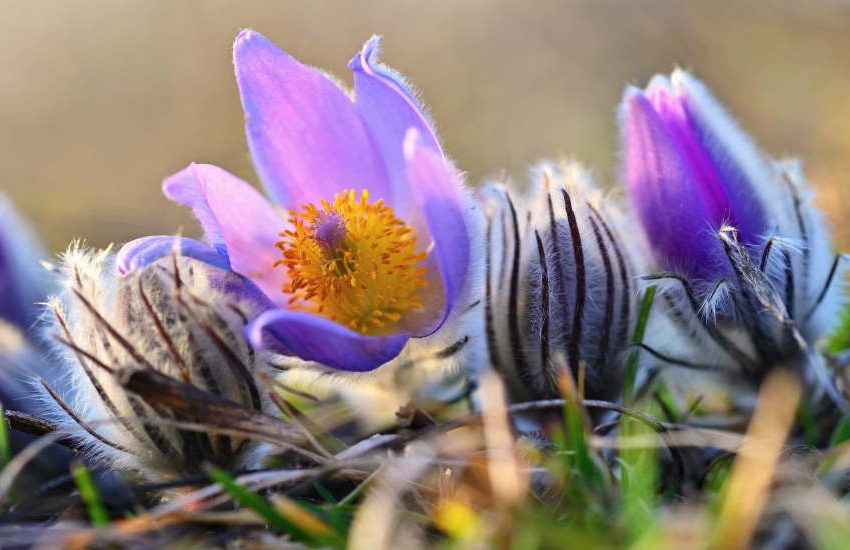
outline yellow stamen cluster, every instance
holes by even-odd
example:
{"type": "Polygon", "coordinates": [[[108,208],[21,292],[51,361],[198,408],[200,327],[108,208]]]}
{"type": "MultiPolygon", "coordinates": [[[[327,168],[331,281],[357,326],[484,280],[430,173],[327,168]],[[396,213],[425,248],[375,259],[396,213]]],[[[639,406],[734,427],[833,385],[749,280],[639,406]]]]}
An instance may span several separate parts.
{"type": "Polygon", "coordinates": [[[286,267],[286,278],[282,291],[290,295],[290,308],[316,313],[364,334],[380,334],[399,321],[405,313],[421,308],[420,291],[426,284],[424,277],[426,270],[421,264],[426,257],[425,253],[417,250],[417,239],[413,229],[395,216],[392,208],[384,204],[382,199],[370,203],[368,191],[347,190],[334,196],[333,203],[323,200],[318,206],[312,203],[302,206],[300,210],[290,212],[290,227],[279,235],[283,238],[277,244],[284,256],[274,264],[286,267]]]}

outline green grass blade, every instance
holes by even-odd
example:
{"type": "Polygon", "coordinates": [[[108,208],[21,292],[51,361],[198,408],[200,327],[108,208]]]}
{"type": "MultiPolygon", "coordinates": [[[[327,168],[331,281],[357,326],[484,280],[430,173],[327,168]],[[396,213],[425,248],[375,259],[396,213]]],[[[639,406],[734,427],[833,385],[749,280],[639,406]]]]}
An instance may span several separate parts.
{"type": "MultiPolygon", "coordinates": [[[[632,342],[638,344],[642,342],[644,337],[651,309],[657,290],[656,285],[651,285],[645,291],[642,298],[632,342]]],[[[634,395],[637,372],[639,354],[636,350],[630,356],[627,363],[623,394],[624,399],[623,402],[627,404],[632,402],[634,395]]]]}
{"type": "Polygon", "coordinates": [[[111,521],[108,513],[105,507],[89,470],[82,463],[76,462],[71,465],[71,473],[81,497],[84,503],[92,525],[96,527],[105,527],[109,525],[111,521]]]}
{"type": "Polygon", "coordinates": [[[655,382],[654,389],[654,396],[657,398],[660,409],[670,422],[680,422],[690,411],[683,412],[676,401],[676,397],[665,381],[662,379],[655,382]]]}
{"type": "Polygon", "coordinates": [[[298,540],[302,541],[310,538],[302,529],[285,518],[269,501],[238,483],[226,472],[218,468],[211,468],[208,473],[211,479],[217,482],[241,505],[254,511],[271,526],[281,532],[288,533],[298,540]]]}
{"type": "Polygon", "coordinates": [[[845,350],[850,349],[850,304],[843,309],[839,315],[840,319],[837,327],[829,337],[826,343],[826,350],[830,353],[838,353],[845,350]]]}
{"type": "Polygon", "coordinates": [[[798,423],[802,426],[805,440],[808,445],[815,447],[820,439],[820,430],[817,424],[817,420],[811,402],[805,398],[801,401],[798,413],[798,423]]]}
{"type": "Polygon", "coordinates": [[[10,462],[12,453],[10,437],[4,409],[2,403],[0,403],[0,472],[4,469],[6,465],[10,462]]]}
{"type": "MultiPolygon", "coordinates": [[[[235,480],[226,472],[218,468],[211,468],[209,472],[211,479],[219,483],[240,505],[253,511],[261,517],[273,528],[282,533],[288,534],[295,540],[314,547],[331,547],[340,548],[344,546],[343,538],[337,533],[317,535],[304,528],[285,515],[268,500],[244,487],[235,480]]],[[[305,513],[315,517],[313,513],[302,507],[298,507],[305,513]]]]}
{"type": "MultiPolygon", "coordinates": [[[[629,542],[635,542],[652,527],[658,511],[658,498],[657,494],[659,474],[658,456],[656,448],[624,448],[620,454],[622,466],[621,492],[622,520],[629,542]]],[[[651,428],[630,417],[623,417],[620,423],[621,436],[625,439],[644,436],[648,437],[655,433],[651,428]]]]}
{"type": "Polygon", "coordinates": [[[566,428],[566,436],[567,450],[571,452],[567,456],[572,457],[572,465],[582,479],[588,481],[591,486],[601,481],[602,477],[587,441],[587,435],[585,427],[582,421],[582,413],[577,403],[567,397],[567,402],[564,408],[564,417],[566,428]]]}
{"type": "Polygon", "coordinates": [[[336,504],[336,498],[320,483],[316,482],[313,483],[313,487],[320,496],[324,499],[326,503],[331,504],[336,504]]]}
{"type": "Polygon", "coordinates": [[[838,423],[830,438],[829,445],[830,448],[839,445],[844,442],[850,440],[850,417],[844,415],[838,423]]]}

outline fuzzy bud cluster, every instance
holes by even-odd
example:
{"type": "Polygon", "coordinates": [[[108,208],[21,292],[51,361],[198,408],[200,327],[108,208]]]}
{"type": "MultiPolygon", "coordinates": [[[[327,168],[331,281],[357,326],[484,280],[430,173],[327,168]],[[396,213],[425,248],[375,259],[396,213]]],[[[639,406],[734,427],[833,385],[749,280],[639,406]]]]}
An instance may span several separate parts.
{"type": "Polygon", "coordinates": [[[114,268],[114,253],[73,247],[65,253],[59,271],[63,286],[61,295],[50,298],[45,337],[53,341],[55,361],[36,381],[51,421],[70,432],[91,457],[101,459],[119,470],[134,472],[147,479],[162,479],[199,472],[206,463],[236,469],[250,465],[257,445],[245,438],[218,432],[216,414],[228,409],[260,413],[265,403],[254,376],[264,365],[264,359],[253,351],[243,335],[245,323],[257,313],[255,304],[233,294],[225,295],[215,288],[226,287],[228,274],[195,261],[173,255],[122,278],[114,268]]]}

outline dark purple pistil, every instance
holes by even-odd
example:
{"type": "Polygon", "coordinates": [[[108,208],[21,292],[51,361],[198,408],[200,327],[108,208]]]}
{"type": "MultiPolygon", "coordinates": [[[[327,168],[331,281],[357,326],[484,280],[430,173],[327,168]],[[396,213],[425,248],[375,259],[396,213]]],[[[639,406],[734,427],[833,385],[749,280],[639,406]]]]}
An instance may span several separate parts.
{"type": "Polygon", "coordinates": [[[327,252],[333,252],[337,250],[346,236],[347,232],[343,219],[335,212],[321,212],[314,220],[311,227],[313,238],[322,249],[327,252]]]}

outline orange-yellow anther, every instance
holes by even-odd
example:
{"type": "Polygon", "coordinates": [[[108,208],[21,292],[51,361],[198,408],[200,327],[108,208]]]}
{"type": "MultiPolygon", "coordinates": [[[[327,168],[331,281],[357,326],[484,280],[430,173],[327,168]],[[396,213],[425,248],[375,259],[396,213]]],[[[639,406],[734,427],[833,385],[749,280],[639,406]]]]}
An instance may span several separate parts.
{"type": "Polygon", "coordinates": [[[381,200],[370,202],[367,191],[347,190],[335,195],[332,203],[324,200],[318,205],[312,203],[302,206],[300,210],[290,212],[289,228],[281,233],[282,240],[276,244],[284,256],[274,264],[286,267],[286,277],[281,290],[290,296],[290,308],[319,314],[364,334],[378,334],[389,331],[408,312],[421,308],[420,291],[425,285],[426,268],[421,265],[427,255],[417,249],[417,238],[412,227],[395,217],[393,210],[381,200]]]}

